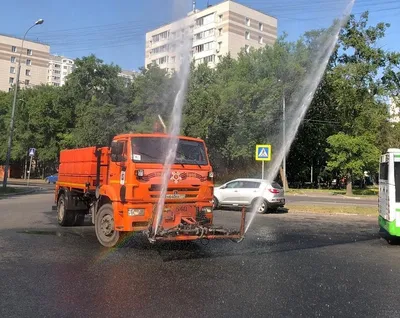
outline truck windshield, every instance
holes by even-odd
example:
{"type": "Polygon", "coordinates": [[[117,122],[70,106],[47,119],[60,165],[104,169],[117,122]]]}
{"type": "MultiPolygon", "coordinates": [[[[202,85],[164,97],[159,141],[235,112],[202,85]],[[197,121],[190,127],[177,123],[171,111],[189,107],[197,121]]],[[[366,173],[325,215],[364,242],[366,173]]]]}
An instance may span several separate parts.
{"type": "MultiPolygon", "coordinates": [[[[167,151],[168,151],[168,144],[169,138],[157,137],[134,137],[132,140],[132,159],[134,162],[149,163],[164,163],[167,151]]],[[[175,163],[187,165],[207,165],[208,161],[206,155],[205,147],[203,142],[179,139],[176,155],[175,163]]]]}

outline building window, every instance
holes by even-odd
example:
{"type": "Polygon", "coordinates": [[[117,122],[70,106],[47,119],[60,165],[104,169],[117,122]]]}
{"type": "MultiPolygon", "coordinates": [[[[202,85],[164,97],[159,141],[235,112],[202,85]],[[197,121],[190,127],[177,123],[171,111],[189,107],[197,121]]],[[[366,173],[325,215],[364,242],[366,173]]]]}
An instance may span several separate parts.
{"type": "Polygon", "coordinates": [[[260,22],[259,25],[259,30],[262,31],[263,31],[263,23],[260,22]]]}
{"type": "Polygon", "coordinates": [[[258,40],[259,44],[263,44],[263,37],[261,36],[259,36],[259,42],[258,40]]]}
{"type": "Polygon", "coordinates": [[[12,50],[11,48],[12,52],[17,52],[17,50],[16,46],[12,46],[12,50]]]}
{"type": "Polygon", "coordinates": [[[17,62],[16,61],[16,57],[12,56],[11,57],[10,62],[13,63],[17,62]]]}
{"type": "Polygon", "coordinates": [[[25,85],[30,85],[30,80],[28,79],[25,80],[25,85]]]}
{"type": "Polygon", "coordinates": [[[208,30],[201,32],[200,32],[194,35],[194,39],[197,40],[198,40],[209,37],[214,35],[214,28],[208,30]]]}
{"type": "Polygon", "coordinates": [[[10,67],[10,72],[11,74],[15,74],[15,67],[10,67]]]}
{"type": "Polygon", "coordinates": [[[205,51],[212,50],[214,47],[214,42],[209,42],[207,43],[195,46],[194,49],[194,53],[199,53],[205,51]]]}
{"type": "Polygon", "coordinates": [[[67,63],[67,60],[64,60],[61,62],[66,63],[67,63]]]}
{"type": "Polygon", "coordinates": [[[176,62],[176,56],[172,56],[171,60],[173,64],[174,63],[176,62]]]}
{"type": "Polygon", "coordinates": [[[222,46],[222,42],[218,42],[218,53],[220,51],[222,46]]]}
{"type": "Polygon", "coordinates": [[[8,92],[11,92],[12,88],[10,87],[8,90],[8,92]]]}
{"type": "Polygon", "coordinates": [[[28,68],[25,73],[26,76],[31,76],[31,72],[28,68]]]}
{"type": "Polygon", "coordinates": [[[161,58],[158,60],[158,63],[159,65],[164,64],[168,62],[168,56],[165,56],[161,58]]]}
{"type": "Polygon", "coordinates": [[[222,34],[222,30],[224,29],[220,28],[218,29],[219,35],[220,37],[222,34]]]}
{"type": "Polygon", "coordinates": [[[250,19],[246,17],[245,20],[245,24],[248,26],[250,26],[250,19]]]}
{"type": "Polygon", "coordinates": [[[15,78],[11,77],[9,79],[9,84],[13,84],[14,83],[14,79],[15,78]]]}
{"type": "Polygon", "coordinates": [[[152,37],[153,42],[156,42],[168,39],[169,37],[169,30],[167,31],[165,31],[152,37]]]}
{"type": "Polygon", "coordinates": [[[199,27],[203,25],[206,25],[210,23],[215,22],[215,14],[213,13],[206,16],[200,18],[196,20],[195,24],[198,28],[199,27]]]}
{"type": "Polygon", "coordinates": [[[32,56],[32,54],[33,54],[31,49],[27,49],[27,54],[28,56],[32,56]]]}
{"type": "Polygon", "coordinates": [[[60,68],[62,66],[59,64],[55,64],[54,67],[56,68],[60,68]]]}
{"type": "Polygon", "coordinates": [[[250,46],[249,45],[245,45],[245,52],[248,53],[250,52],[250,46]]]}
{"type": "Polygon", "coordinates": [[[218,16],[218,22],[222,22],[223,16],[222,14],[218,16]]]}
{"type": "Polygon", "coordinates": [[[67,69],[67,66],[62,67],[65,69],[67,69]]]}
{"type": "Polygon", "coordinates": [[[26,65],[28,66],[32,65],[32,61],[29,59],[26,60],[26,65]]]}
{"type": "Polygon", "coordinates": [[[245,38],[246,40],[250,40],[250,33],[251,32],[247,31],[245,33],[245,38]]]}
{"type": "Polygon", "coordinates": [[[208,63],[216,61],[215,60],[215,55],[212,55],[204,57],[204,63],[208,63]]]}

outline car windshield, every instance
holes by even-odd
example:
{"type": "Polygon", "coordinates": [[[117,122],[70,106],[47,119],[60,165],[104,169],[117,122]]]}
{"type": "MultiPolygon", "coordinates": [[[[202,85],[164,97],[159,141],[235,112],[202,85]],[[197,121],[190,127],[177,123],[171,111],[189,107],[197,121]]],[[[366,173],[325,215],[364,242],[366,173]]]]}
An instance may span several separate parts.
{"type": "MultiPolygon", "coordinates": [[[[132,159],[134,162],[149,163],[164,163],[168,147],[169,138],[165,137],[134,137],[132,140],[132,159]]],[[[175,163],[181,164],[202,165],[208,165],[204,143],[200,141],[195,141],[183,139],[179,139],[176,155],[175,163]]]]}

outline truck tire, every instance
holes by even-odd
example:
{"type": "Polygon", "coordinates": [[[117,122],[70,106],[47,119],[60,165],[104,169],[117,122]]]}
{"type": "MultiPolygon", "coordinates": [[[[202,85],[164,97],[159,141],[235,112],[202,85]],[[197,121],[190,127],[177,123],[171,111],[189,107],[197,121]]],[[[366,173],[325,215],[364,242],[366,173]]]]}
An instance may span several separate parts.
{"type": "Polygon", "coordinates": [[[57,206],[57,214],[58,224],[62,226],[71,226],[74,224],[75,220],[75,215],[73,211],[69,210],[66,209],[66,203],[65,194],[62,193],[59,197],[58,199],[57,206]]]}
{"type": "Polygon", "coordinates": [[[101,245],[108,247],[113,247],[120,244],[123,239],[123,232],[117,231],[115,230],[114,217],[114,212],[111,204],[104,204],[97,213],[95,217],[95,230],[97,238],[101,245]]]}
{"type": "Polygon", "coordinates": [[[85,215],[84,213],[77,211],[75,212],[74,225],[76,226],[80,226],[84,225],[85,215]]]}
{"type": "Polygon", "coordinates": [[[219,208],[219,202],[218,200],[214,195],[213,200],[213,210],[215,210],[219,208]]]}

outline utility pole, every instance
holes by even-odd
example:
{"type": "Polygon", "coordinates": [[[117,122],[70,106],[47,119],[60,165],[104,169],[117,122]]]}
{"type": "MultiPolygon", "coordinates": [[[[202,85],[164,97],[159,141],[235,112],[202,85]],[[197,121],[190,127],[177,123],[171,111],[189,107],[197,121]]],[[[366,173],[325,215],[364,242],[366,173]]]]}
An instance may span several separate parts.
{"type": "Polygon", "coordinates": [[[22,42],[21,50],[19,56],[18,62],[16,82],[14,85],[14,92],[12,108],[10,124],[10,129],[8,142],[7,147],[6,160],[4,169],[3,188],[5,189],[7,186],[8,175],[9,171],[10,159],[11,155],[12,141],[14,127],[15,107],[16,109],[17,94],[19,86],[20,75],[21,65],[21,61],[24,43],[27,34],[34,26],[42,24],[45,21],[42,19],[38,19],[25,33],[22,42]]]}

